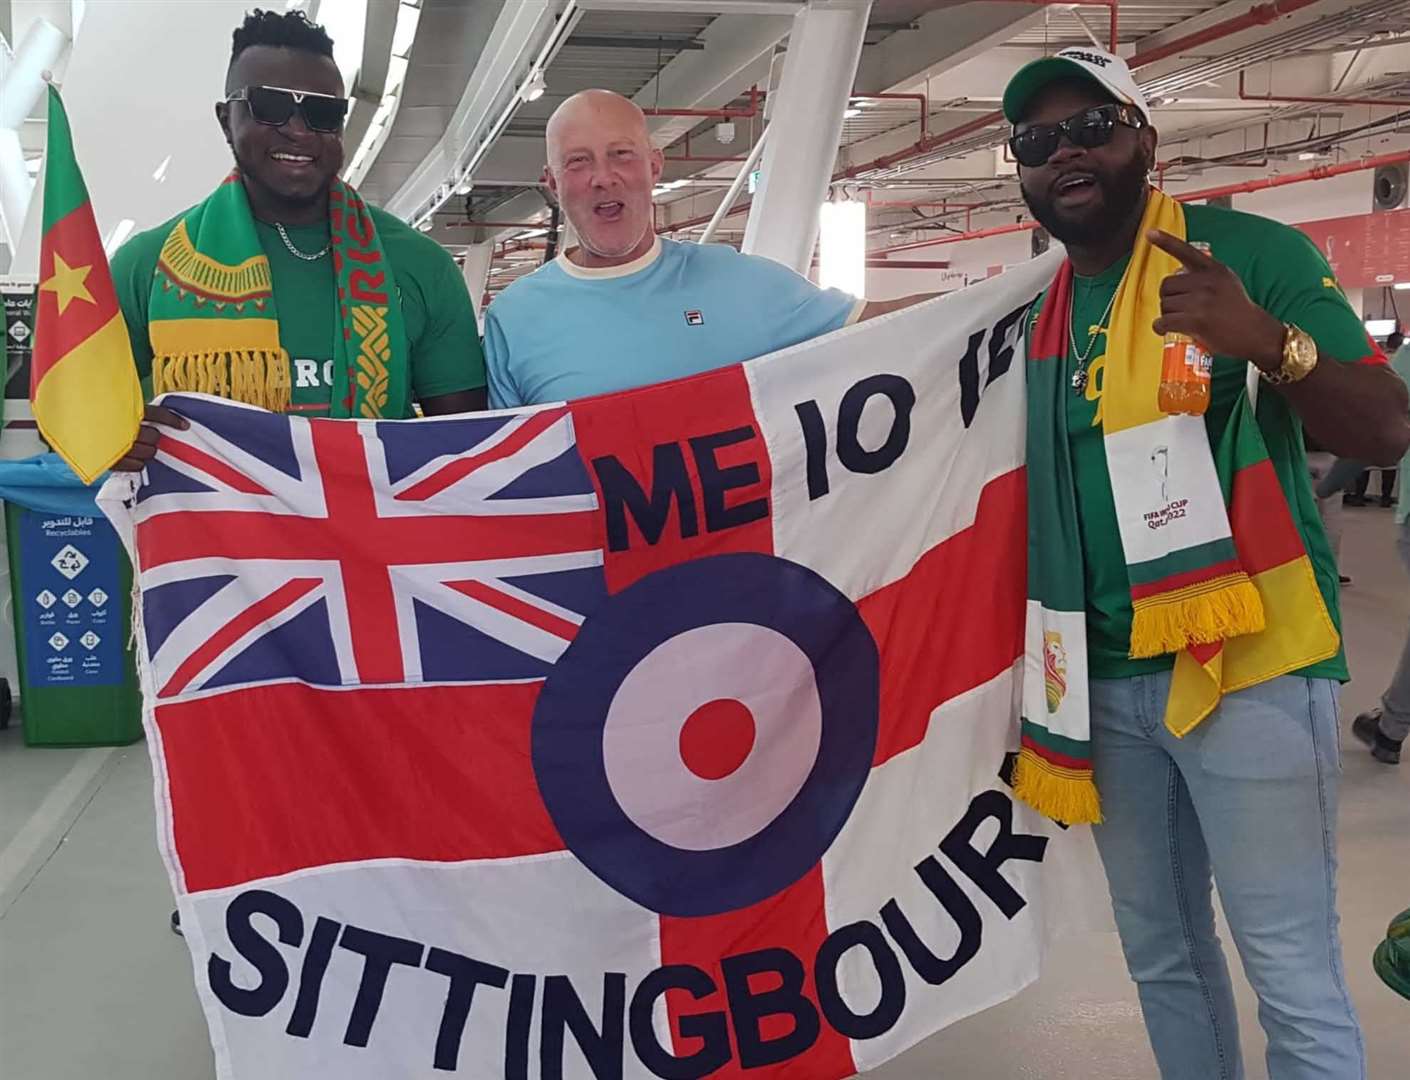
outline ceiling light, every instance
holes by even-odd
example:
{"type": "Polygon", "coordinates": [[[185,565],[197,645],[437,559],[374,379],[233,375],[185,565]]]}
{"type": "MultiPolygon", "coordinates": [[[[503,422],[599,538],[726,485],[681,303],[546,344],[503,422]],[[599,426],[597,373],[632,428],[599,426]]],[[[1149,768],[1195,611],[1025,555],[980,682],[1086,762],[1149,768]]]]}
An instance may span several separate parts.
{"type": "Polygon", "coordinates": [[[1393,288],[1398,291],[1405,291],[1410,290],[1410,282],[1398,282],[1394,284],[1393,288]]]}
{"type": "Polygon", "coordinates": [[[458,195],[467,195],[471,193],[473,189],[473,183],[468,177],[461,180],[455,187],[455,193],[458,195]]]}
{"type": "Polygon", "coordinates": [[[1366,319],[1364,323],[1367,333],[1373,337],[1384,337],[1397,330],[1397,320],[1392,318],[1366,319]]]}
{"type": "Polygon", "coordinates": [[[417,230],[424,233],[429,233],[433,227],[433,220],[428,216],[416,223],[417,230]]]}
{"type": "Polygon", "coordinates": [[[729,144],[733,143],[736,137],[736,126],[733,122],[725,121],[715,125],[714,131],[717,141],[722,144],[729,144]]]}
{"type": "Polygon", "coordinates": [[[167,171],[172,159],[172,155],[168,154],[158,166],[152,175],[153,180],[160,183],[164,181],[167,171]]]}
{"type": "Polygon", "coordinates": [[[541,70],[537,69],[531,73],[523,88],[522,93],[523,100],[527,102],[533,102],[543,97],[546,91],[546,84],[544,76],[541,70]]]}
{"type": "Polygon", "coordinates": [[[862,111],[859,107],[850,107],[845,110],[843,115],[845,119],[850,119],[861,115],[862,111]]]}
{"type": "Polygon", "coordinates": [[[835,287],[859,297],[865,296],[866,274],[866,207],[864,203],[850,200],[823,203],[820,212],[819,245],[819,284],[825,288],[835,287]]]}

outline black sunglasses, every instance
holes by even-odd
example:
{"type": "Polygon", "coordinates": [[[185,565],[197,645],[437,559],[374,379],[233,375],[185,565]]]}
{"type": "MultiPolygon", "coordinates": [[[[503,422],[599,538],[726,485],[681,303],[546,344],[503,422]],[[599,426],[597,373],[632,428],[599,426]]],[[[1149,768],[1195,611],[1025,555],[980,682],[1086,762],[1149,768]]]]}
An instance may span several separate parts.
{"type": "Polygon", "coordinates": [[[270,86],[249,86],[230,94],[228,101],[243,101],[247,106],[253,119],[260,124],[277,127],[287,124],[296,111],[301,115],[304,123],[312,132],[337,133],[341,131],[349,108],[348,98],[270,86]]]}
{"type": "Polygon", "coordinates": [[[1061,138],[1065,135],[1074,146],[1090,149],[1105,145],[1111,141],[1118,125],[1139,129],[1145,126],[1144,116],[1134,107],[1114,103],[1086,109],[1056,124],[1035,124],[1014,132],[1009,141],[1010,150],[1018,163],[1031,169],[1044,165],[1058,148],[1061,138]]]}

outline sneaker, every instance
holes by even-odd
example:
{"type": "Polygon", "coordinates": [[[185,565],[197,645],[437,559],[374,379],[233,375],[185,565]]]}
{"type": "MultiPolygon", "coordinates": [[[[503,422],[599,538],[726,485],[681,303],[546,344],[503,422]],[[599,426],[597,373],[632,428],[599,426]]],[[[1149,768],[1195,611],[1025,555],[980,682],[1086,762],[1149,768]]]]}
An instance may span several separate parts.
{"type": "Polygon", "coordinates": [[[1352,727],[1353,734],[1370,748],[1372,756],[1385,764],[1396,765],[1400,764],[1402,740],[1393,740],[1384,735],[1380,728],[1381,709],[1375,709],[1355,717],[1352,727]]]}
{"type": "Polygon", "coordinates": [[[180,914],[178,910],[173,910],[170,917],[170,927],[172,932],[177,935],[184,937],[184,933],[181,927],[180,914]]]}

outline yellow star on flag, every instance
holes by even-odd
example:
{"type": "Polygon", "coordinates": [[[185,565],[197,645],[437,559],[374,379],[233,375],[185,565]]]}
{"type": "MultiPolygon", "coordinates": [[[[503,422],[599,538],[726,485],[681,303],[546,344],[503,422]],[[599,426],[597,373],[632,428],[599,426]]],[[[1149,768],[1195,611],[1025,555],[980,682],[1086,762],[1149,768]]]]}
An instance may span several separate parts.
{"type": "Polygon", "coordinates": [[[54,257],[54,274],[40,286],[41,291],[55,292],[60,315],[64,313],[71,302],[78,299],[91,303],[97,303],[86,287],[85,282],[92,268],[91,264],[87,266],[70,267],[56,251],[54,257]]]}

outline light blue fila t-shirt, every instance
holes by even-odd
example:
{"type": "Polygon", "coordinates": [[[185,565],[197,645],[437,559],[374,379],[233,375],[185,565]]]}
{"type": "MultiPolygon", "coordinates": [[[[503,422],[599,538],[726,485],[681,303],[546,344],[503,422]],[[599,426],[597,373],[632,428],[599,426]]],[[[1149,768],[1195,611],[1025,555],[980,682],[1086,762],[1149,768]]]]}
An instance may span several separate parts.
{"type": "Polygon", "coordinates": [[[843,327],[858,316],[865,302],[836,289],[820,289],[784,265],[766,258],[740,254],[728,246],[659,240],[652,250],[634,262],[616,267],[591,269],[578,266],[563,256],[510,286],[488,307],[484,329],[490,405],[499,408],[575,399],[633,388],[704,372],[767,354],[843,327]]]}

